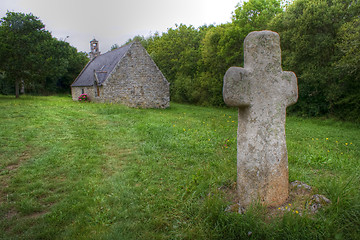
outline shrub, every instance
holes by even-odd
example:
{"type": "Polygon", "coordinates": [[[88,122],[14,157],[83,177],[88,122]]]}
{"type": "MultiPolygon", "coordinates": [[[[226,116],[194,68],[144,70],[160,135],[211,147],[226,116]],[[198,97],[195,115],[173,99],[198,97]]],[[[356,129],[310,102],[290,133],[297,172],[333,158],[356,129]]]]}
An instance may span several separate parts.
{"type": "Polygon", "coordinates": [[[90,100],[89,96],[86,94],[82,94],[78,97],[78,101],[81,102],[89,102],[90,100]]]}

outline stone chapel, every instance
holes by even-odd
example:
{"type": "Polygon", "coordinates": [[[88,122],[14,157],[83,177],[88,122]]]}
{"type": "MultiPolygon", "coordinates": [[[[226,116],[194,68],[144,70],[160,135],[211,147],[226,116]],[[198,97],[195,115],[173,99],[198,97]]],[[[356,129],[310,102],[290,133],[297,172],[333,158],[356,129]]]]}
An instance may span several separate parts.
{"type": "Polygon", "coordinates": [[[98,41],[94,39],[90,42],[91,53],[90,51],[90,61],[84,68],[71,86],[72,98],[75,102],[81,94],[87,94],[92,102],[112,102],[124,104],[130,107],[151,108],[167,108],[170,104],[170,98],[169,83],[140,42],[136,41],[104,54],[100,54],[98,41]]]}

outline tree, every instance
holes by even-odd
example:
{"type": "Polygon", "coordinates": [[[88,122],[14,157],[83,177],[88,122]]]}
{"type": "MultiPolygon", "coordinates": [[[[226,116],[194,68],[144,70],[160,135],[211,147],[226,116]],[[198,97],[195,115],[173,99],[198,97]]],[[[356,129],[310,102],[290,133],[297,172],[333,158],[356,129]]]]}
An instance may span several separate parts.
{"type": "Polygon", "coordinates": [[[112,51],[118,49],[120,46],[118,44],[114,44],[113,46],[112,44],[110,51],[112,51]]]}
{"type": "Polygon", "coordinates": [[[266,29],[272,18],[283,11],[280,5],[280,1],[274,0],[252,0],[238,5],[232,18],[232,23],[224,24],[214,27],[208,29],[201,42],[201,57],[199,69],[200,69],[197,79],[200,87],[198,91],[201,91],[199,102],[202,104],[219,106],[224,104],[222,97],[222,91],[223,77],[228,68],[232,66],[243,66],[243,42],[248,33],[255,30],[261,30],[266,29]]]}
{"type": "Polygon", "coordinates": [[[87,63],[89,61],[88,54],[84,52],[78,52],[77,49],[69,45],[68,44],[67,50],[68,48],[68,55],[67,57],[68,61],[68,65],[66,70],[57,81],[56,88],[57,86],[57,92],[69,92],[70,90],[70,86],[74,81],[79,74],[87,63]]]}
{"type": "Polygon", "coordinates": [[[239,25],[246,34],[252,31],[261,30],[265,30],[272,19],[277,15],[283,11],[279,0],[250,0],[247,2],[243,2],[242,5],[239,3],[236,9],[232,18],[234,24],[239,25]]]}
{"type": "Polygon", "coordinates": [[[36,93],[47,94],[57,92],[64,92],[69,91],[69,87],[86,63],[88,59],[85,53],[78,53],[76,49],[66,42],[53,38],[49,32],[45,30],[44,24],[36,17],[30,14],[8,12],[6,16],[1,20],[0,31],[0,56],[2,60],[0,63],[0,71],[2,75],[0,79],[1,90],[3,94],[8,94],[12,92],[8,87],[15,84],[15,89],[16,97],[19,97],[20,82],[29,92],[36,93]]]}
{"type": "Polygon", "coordinates": [[[20,83],[30,81],[32,77],[32,73],[36,71],[36,62],[34,62],[34,57],[37,53],[38,45],[47,40],[51,39],[51,34],[45,30],[44,24],[36,17],[31,14],[27,14],[11,12],[7,12],[6,17],[2,18],[0,22],[1,23],[0,30],[0,55],[2,60],[0,62],[0,70],[4,71],[6,75],[6,79],[13,82],[15,86],[16,99],[19,95],[20,83]]]}
{"type": "Polygon", "coordinates": [[[233,24],[225,24],[208,29],[201,42],[201,58],[199,62],[199,72],[197,76],[197,80],[199,83],[200,88],[197,90],[202,94],[199,94],[199,103],[207,105],[216,105],[214,106],[224,105],[222,98],[222,89],[223,77],[228,68],[235,65],[237,66],[241,65],[243,56],[242,44],[243,38],[238,27],[233,24]]]}
{"type": "Polygon", "coordinates": [[[336,62],[340,55],[337,45],[339,30],[343,24],[351,20],[354,16],[358,16],[358,4],[352,0],[297,0],[286,8],[286,11],[276,16],[271,25],[272,29],[280,33],[284,68],[294,71],[298,75],[299,93],[299,99],[293,110],[309,116],[319,116],[327,114],[334,114],[334,108],[335,104],[338,100],[336,90],[340,87],[338,71],[334,66],[334,62],[336,62]]]}
{"type": "Polygon", "coordinates": [[[200,44],[202,37],[202,32],[192,26],[188,26],[181,24],[174,29],[170,28],[166,33],[163,33],[161,37],[157,34],[149,39],[146,44],[144,44],[147,50],[169,82],[171,83],[170,88],[173,100],[184,102],[193,102],[194,100],[190,89],[194,89],[194,82],[198,69],[198,62],[201,57],[199,50],[200,44]]]}
{"type": "Polygon", "coordinates": [[[334,110],[340,118],[358,121],[360,120],[360,47],[360,19],[354,16],[353,20],[342,25],[338,33],[338,41],[337,46],[339,50],[340,59],[333,64],[337,74],[336,88],[332,92],[332,97],[334,100],[334,110]]]}
{"type": "Polygon", "coordinates": [[[55,38],[52,38],[43,42],[37,46],[36,52],[33,56],[33,60],[36,64],[36,71],[32,72],[32,77],[30,82],[33,92],[42,93],[64,92],[68,90],[70,85],[88,61],[89,60],[84,53],[78,53],[77,50],[68,43],[64,41],[60,41],[55,38]]]}

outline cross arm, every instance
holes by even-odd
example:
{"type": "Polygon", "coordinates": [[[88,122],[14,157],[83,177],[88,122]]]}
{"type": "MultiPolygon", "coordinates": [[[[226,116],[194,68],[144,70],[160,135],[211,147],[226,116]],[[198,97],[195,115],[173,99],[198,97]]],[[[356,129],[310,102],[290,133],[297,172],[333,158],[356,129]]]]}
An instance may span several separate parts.
{"type": "Polygon", "coordinates": [[[296,103],[298,99],[298,89],[297,78],[294,72],[286,71],[285,70],[282,74],[283,79],[285,80],[286,86],[286,106],[288,106],[292,105],[296,103]]]}
{"type": "Polygon", "coordinates": [[[224,76],[223,93],[224,102],[229,106],[241,107],[245,107],[250,106],[250,83],[247,77],[247,70],[243,68],[239,67],[230,67],[224,76]]]}

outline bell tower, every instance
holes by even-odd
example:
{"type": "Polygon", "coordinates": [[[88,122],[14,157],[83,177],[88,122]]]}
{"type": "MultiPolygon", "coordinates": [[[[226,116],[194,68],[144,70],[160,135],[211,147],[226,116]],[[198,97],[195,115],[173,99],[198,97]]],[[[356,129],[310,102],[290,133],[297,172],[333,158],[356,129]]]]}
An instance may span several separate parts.
{"type": "Polygon", "coordinates": [[[96,57],[100,55],[99,46],[99,45],[98,41],[94,38],[94,39],[90,41],[90,50],[91,48],[90,56],[90,60],[91,60],[96,57]]]}

